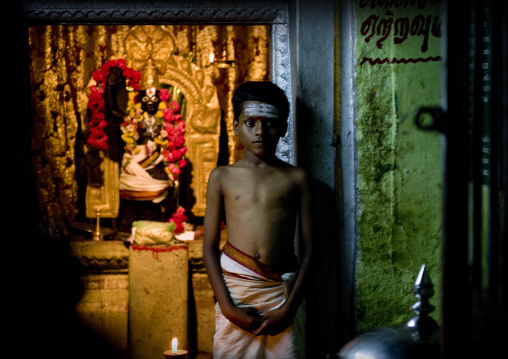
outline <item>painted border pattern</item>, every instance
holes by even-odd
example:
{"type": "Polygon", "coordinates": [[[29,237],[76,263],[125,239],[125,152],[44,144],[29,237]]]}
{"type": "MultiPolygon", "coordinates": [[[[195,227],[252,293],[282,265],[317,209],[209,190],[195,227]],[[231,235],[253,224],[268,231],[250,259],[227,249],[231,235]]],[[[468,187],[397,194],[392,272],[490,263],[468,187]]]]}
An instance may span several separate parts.
{"type": "Polygon", "coordinates": [[[287,5],[281,1],[267,1],[207,2],[205,6],[189,5],[189,2],[171,1],[161,3],[140,1],[136,2],[126,1],[112,3],[105,1],[101,4],[88,0],[79,2],[75,0],[67,1],[60,4],[56,1],[28,0],[22,6],[22,14],[25,19],[33,23],[88,24],[146,22],[153,24],[168,23],[181,23],[192,24],[205,22],[211,24],[280,24],[287,23],[287,5]]]}

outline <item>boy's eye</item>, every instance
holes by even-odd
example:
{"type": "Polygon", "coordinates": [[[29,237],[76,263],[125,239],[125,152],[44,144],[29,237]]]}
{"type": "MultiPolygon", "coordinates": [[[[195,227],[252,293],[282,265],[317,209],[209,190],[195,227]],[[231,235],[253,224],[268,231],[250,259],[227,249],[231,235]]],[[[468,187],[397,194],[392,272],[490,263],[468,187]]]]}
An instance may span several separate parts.
{"type": "Polygon", "coordinates": [[[251,119],[246,119],[244,123],[248,126],[253,126],[255,125],[255,121],[251,119]]]}

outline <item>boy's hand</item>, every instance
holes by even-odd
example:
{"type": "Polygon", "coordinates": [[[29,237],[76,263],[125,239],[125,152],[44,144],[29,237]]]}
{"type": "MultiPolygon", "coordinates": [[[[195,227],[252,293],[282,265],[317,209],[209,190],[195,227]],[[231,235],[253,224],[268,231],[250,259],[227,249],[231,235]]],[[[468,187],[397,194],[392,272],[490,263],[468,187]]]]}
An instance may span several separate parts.
{"type": "Polygon", "coordinates": [[[234,307],[226,313],[223,313],[226,318],[233,323],[242,329],[247,331],[253,333],[260,327],[263,321],[259,312],[255,308],[241,307],[234,307]]]}
{"type": "Polygon", "coordinates": [[[284,308],[280,308],[273,310],[269,311],[263,315],[262,319],[263,321],[259,328],[253,333],[256,335],[276,335],[282,332],[288,328],[291,324],[292,318],[288,311],[284,308]]]}

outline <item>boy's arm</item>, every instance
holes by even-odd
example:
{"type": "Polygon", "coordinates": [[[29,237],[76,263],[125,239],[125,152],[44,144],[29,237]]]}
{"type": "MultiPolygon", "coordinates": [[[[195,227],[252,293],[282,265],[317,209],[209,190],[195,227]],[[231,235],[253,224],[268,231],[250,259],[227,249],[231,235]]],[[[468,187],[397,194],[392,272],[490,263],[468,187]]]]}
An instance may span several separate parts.
{"type": "Polygon", "coordinates": [[[275,335],[285,330],[291,323],[303,299],[312,257],[312,226],[311,203],[311,198],[309,178],[304,170],[301,174],[301,192],[298,227],[299,239],[299,255],[300,265],[297,277],[286,303],[282,308],[268,312],[263,316],[264,322],[255,333],[257,335],[262,335],[266,334],[275,335]]]}
{"type": "Polygon", "coordinates": [[[220,169],[214,169],[211,173],[209,178],[207,190],[207,203],[204,221],[204,233],[203,254],[205,266],[211,286],[222,312],[226,318],[241,328],[248,331],[252,332],[260,326],[261,320],[255,313],[254,309],[240,308],[235,305],[231,298],[222,276],[222,272],[220,264],[220,240],[221,222],[223,217],[224,207],[224,203],[220,181],[220,169]]]}

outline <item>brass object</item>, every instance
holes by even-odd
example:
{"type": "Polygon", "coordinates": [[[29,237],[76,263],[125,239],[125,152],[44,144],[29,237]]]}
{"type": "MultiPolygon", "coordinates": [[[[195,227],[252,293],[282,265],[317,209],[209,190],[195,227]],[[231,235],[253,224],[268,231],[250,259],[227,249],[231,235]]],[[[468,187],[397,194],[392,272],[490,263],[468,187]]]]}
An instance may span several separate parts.
{"type": "Polygon", "coordinates": [[[170,350],[166,350],[168,351],[164,351],[163,353],[166,359],[172,359],[185,358],[188,352],[184,350],[177,350],[177,352],[174,352],[170,350]]]}
{"type": "Polygon", "coordinates": [[[99,241],[103,240],[103,238],[101,234],[100,223],[100,209],[98,208],[96,212],[96,226],[94,234],[92,238],[95,241],[99,241]]]}
{"type": "Polygon", "coordinates": [[[96,222],[95,226],[89,224],[73,222],[71,226],[76,229],[83,231],[91,235],[92,240],[96,242],[104,241],[104,237],[114,234],[114,230],[107,228],[102,228],[100,225],[101,209],[97,207],[96,212],[96,222]]]}
{"type": "Polygon", "coordinates": [[[327,355],[325,359],[349,359],[360,358],[383,359],[417,359],[440,358],[440,333],[438,323],[428,315],[435,309],[428,301],[434,294],[434,287],[424,264],[422,265],[417,278],[413,286],[413,293],[418,301],[410,308],[416,315],[407,322],[402,324],[375,328],[359,335],[346,344],[338,353],[327,355]]]}
{"type": "Polygon", "coordinates": [[[104,181],[105,185],[99,186],[88,185],[87,188],[85,197],[86,209],[86,218],[93,218],[97,216],[97,209],[100,208],[100,215],[105,218],[116,218],[118,215],[120,202],[119,183],[119,169],[118,164],[110,159],[109,156],[105,156],[104,151],[99,151],[102,161],[100,166],[104,177],[104,181]]]}
{"type": "Polygon", "coordinates": [[[229,59],[228,57],[227,50],[228,52],[227,45],[227,26],[224,31],[222,47],[223,48],[222,53],[222,57],[220,58],[215,58],[213,52],[210,56],[210,61],[212,65],[217,67],[218,68],[229,69],[235,66],[235,60],[229,59]]]}

